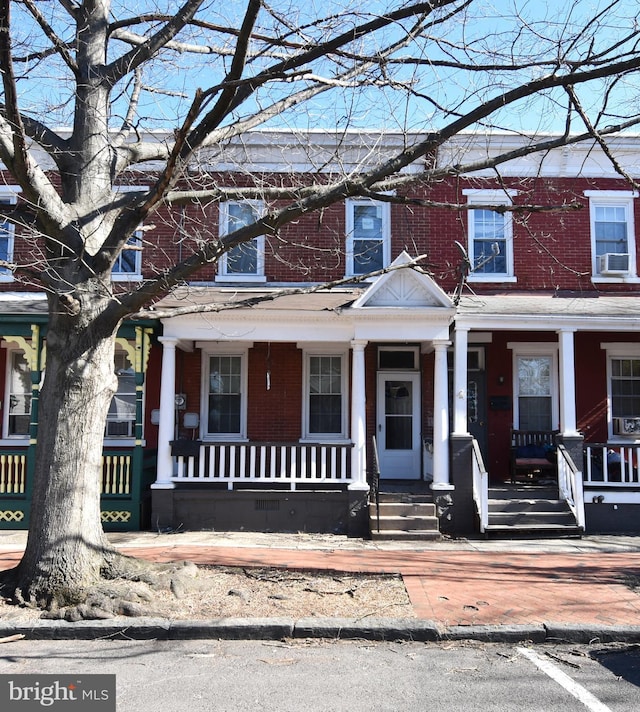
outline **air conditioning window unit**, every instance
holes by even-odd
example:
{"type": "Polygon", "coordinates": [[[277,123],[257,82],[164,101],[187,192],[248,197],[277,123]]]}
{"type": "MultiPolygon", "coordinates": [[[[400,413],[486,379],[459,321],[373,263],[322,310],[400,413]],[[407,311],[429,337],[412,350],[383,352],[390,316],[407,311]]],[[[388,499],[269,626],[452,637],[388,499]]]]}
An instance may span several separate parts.
{"type": "Polygon", "coordinates": [[[613,424],[614,434],[625,436],[640,437],[640,418],[636,417],[628,417],[624,418],[613,418],[613,424]]]}
{"type": "Polygon", "coordinates": [[[606,253],[598,256],[598,270],[601,275],[616,275],[627,274],[629,271],[629,254],[625,253],[606,253]]]}

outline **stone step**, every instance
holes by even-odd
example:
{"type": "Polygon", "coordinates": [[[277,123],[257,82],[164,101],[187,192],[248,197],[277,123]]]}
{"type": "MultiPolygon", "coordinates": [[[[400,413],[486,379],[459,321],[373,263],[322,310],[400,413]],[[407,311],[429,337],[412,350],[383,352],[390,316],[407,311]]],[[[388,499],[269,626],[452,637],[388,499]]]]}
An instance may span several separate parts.
{"type": "MultiPolygon", "coordinates": [[[[434,503],[412,502],[380,502],[380,514],[392,516],[435,516],[436,511],[434,503]]],[[[376,511],[376,507],[375,503],[370,503],[369,507],[370,515],[375,517],[376,511]]]]}
{"type": "Polygon", "coordinates": [[[433,497],[431,493],[416,494],[397,492],[386,492],[382,491],[377,495],[380,502],[400,502],[407,503],[405,502],[420,503],[429,503],[433,502],[433,497]]]}
{"type": "Polygon", "coordinates": [[[489,499],[488,503],[489,513],[500,512],[516,512],[520,511],[535,512],[551,512],[568,511],[566,503],[562,500],[554,499],[489,499]]]}
{"type": "Polygon", "coordinates": [[[530,527],[552,527],[576,526],[575,518],[571,512],[525,511],[520,512],[498,512],[489,515],[489,526],[530,527]]]}
{"type": "Polygon", "coordinates": [[[371,535],[372,540],[397,541],[431,541],[441,539],[441,535],[438,530],[433,531],[421,530],[381,530],[379,533],[376,529],[372,528],[371,535]]]}
{"type": "Polygon", "coordinates": [[[394,530],[409,531],[438,531],[438,519],[434,516],[413,516],[409,517],[382,515],[378,518],[374,513],[370,517],[370,523],[371,531],[377,531],[379,523],[380,531],[394,530]]]}

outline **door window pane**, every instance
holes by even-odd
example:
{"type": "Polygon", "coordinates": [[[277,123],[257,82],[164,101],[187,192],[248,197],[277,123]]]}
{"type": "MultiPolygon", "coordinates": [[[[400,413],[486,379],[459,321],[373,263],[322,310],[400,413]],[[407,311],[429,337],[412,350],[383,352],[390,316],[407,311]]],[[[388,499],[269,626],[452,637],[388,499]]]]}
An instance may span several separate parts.
{"type": "Polygon", "coordinates": [[[390,450],[409,450],[413,448],[413,385],[412,381],[396,380],[387,380],[385,386],[385,449],[390,450]]]}
{"type": "Polygon", "coordinates": [[[528,356],[517,358],[517,377],[518,395],[519,429],[526,430],[552,430],[552,358],[548,356],[528,356]]]}

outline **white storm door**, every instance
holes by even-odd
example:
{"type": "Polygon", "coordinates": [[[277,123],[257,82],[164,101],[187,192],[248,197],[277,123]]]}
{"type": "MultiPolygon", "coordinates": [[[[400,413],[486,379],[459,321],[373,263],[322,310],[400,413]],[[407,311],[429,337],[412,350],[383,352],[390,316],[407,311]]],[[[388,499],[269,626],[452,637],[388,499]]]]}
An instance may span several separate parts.
{"type": "Polygon", "coordinates": [[[420,375],[415,372],[378,372],[377,411],[377,441],[382,479],[419,479],[421,472],[420,409],[420,375]]]}

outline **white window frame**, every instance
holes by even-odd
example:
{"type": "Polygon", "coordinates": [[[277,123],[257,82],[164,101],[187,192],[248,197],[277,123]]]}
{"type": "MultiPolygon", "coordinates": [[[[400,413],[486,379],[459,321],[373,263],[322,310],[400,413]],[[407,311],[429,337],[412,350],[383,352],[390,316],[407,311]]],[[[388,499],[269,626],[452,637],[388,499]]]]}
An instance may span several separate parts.
{"type": "MultiPolygon", "coordinates": [[[[144,232],[142,226],[138,226],[127,242],[127,245],[134,245],[133,250],[135,250],[135,266],[133,272],[114,272],[112,268],[111,277],[112,282],[139,282],[142,278],[142,268],[143,236],[144,232]]],[[[123,186],[117,186],[113,189],[118,193],[141,191],[148,190],[149,186],[145,185],[127,185],[123,186]]],[[[117,261],[121,259],[123,252],[128,249],[125,245],[119,255],[117,261]]]]}
{"type": "Polygon", "coordinates": [[[620,342],[622,343],[613,342],[615,343],[601,343],[601,347],[606,353],[606,379],[607,397],[606,404],[607,430],[608,442],[623,444],[627,444],[640,441],[640,438],[634,438],[627,436],[621,436],[614,434],[613,427],[612,398],[612,361],[615,359],[636,359],[640,360],[640,343],[620,342]]]}
{"type": "MultiPolygon", "coordinates": [[[[114,355],[114,369],[116,366],[116,356],[122,356],[127,364],[134,370],[134,377],[133,404],[134,406],[133,419],[126,419],[118,420],[107,415],[107,420],[105,430],[104,441],[105,445],[116,446],[135,442],[136,410],[137,391],[135,383],[135,368],[129,359],[129,355],[125,349],[116,344],[114,355]],[[109,422],[130,422],[130,426],[131,434],[121,435],[108,434],[109,422]]],[[[117,393],[112,398],[117,398],[117,393]]],[[[143,397],[143,409],[145,399],[143,397]]],[[[115,376],[119,378],[117,372],[115,376]]],[[[144,414],[143,416],[143,425],[144,423],[144,414]]]]}
{"type": "Polygon", "coordinates": [[[390,264],[391,246],[391,216],[390,203],[369,198],[348,198],[345,202],[346,251],[346,276],[361,276],[367,272],[355,274],[354,261],[354,244],[356,241],[354,237],[355,224],[354,215],[354,210],[357,205],[373,205],[381,209],[382,231],[382,267],[385,268],[390,264]]]}
{"type": "MultiPolygon", "coordinates": [[[[504,221],[504,232],[506,271],[498,273],[485,273],[470,271],[468,277],[468,282],[496,282],[505,283],[517,281],[514,268],[513,231],[513,219],[511,211],[502,214],[504,221]]],[[[482,205],[486,206],[495,205],[512,205],[512,198],[518,194],[517,190],[510,189],[506,190],[482,189],[466,189],[461,192],[466,196],[468,205],[482,205]]],[[[468,256],[473,265],[474,253],[475,227],[475,209],[471,207],[467,210],[468,238],[468,256]]]]}
{"type": "Polygon", "coordinates": [[[323,344],[325,345],[299,346],[303,351],[303,382],[302,417],[302,436],[301,441],[314,442],[336,442],[340,443],[348,441],[348,414],[349,410],[348,395],[348,350],[342,345],[323,344]],[[310,408],[310,371],[311,357],[329,357],[341,359],[341,394],[342,398],[341,419],[341,429],[339,433],[311,433],[309,428],[310,408]]]}
{"type": "MultiPolygon", "coordinates": [[[[4,205],[16,205],[18,196],[21,191],[20,187],[15,185],[0,186],[0,202],[4,205]]],[[[15,242],[15,225],[7,220],[3,222],[2,230],[7,232],[7,261],[12,262],[14,258],[15,242]]],[[[14,281],[13,273],[7,268],[0,268],[0,283],[5,283],[14,281]]]]}
{"type": "MultiPolygon", "coordinates": [[[[21,347],[13,344],[2,342],[6,352],[5,384],[3,413],[2,424],[2,440],[8,444],[23,443],[29,439],[30,435],[29,430],[24,434],[9,434],[10,404],[13,356],[17,353],[21,354],[26,358],[28,363],[28,358],[21,347]]],[[[29,384],[29,390],[28,395],[32,395],[31,381],[29,384]]]]}
{"type": "Polygon", "coordinates": [[[524,357],[535,357],[546,356],[551,358],[551,415],[552,421],[551,430],[558,430],[560,418],[559,409],[559,398],[558,345],[548,342],[511,342],[506,345],[512,352],[512,382],[513,404],[513,429],[519,429],[520,414],[519,409],[519,394],[518,359],[524,357]]]}
{"type": "Polygon", "coordinates": [[[599,283],[639,282],[637,272],[636,247],[634,217],[634,200],[639,194],[635,191],[606,191],[588,190],[583,193],[589,200],[590,233],[592,264],[592,282],[599,283]],[[600,273],[596,251],[595,218],[596,207],[621,207],[625,209],[627,229],[627,252],[629,256],[629,270],[627,274],[615,275],[604,275],[600,273]]]}
{"type": "Polygon", "coordinates": [[[202,370],[200,428],[200,436],[203,441],[232,441],[247,442],[248,364],[248,354],[250,345],[228,344],[204,342],[205,343],[196,343],[196,347],[202,350],[202,370]],[[210,360],[211,356],[233,356],[241,358],[241,375],[240,428],[238,433],[208,433],[209,416],[208,411],[209,398],[210,360]]]}
{"type": "Polygon", "coordinates": [[[143,233],[142,229],[137,229],[127,242],[127,245],[133,245],[132,249],[128,250],[126,245],[117,258],[116,262],[120,261],[125,251],[134,251],[135,259],[134,271],[128,272],[115,272],[112,267],[111,278],[113,282],[140,281],[142,278],[142,239],[143,233]]]}
{"type": "MultiPolygon", "coordinates": [[[[217,282],[255,282],[262,283],[266,282],[265,269],[265,239],[263,234],[252,239],[256,246],[257,254],[256,273],[228,272],[228,252],[224,253],[219,261],[217,274],[215,278],[217,282]]],[[[248,204],[254,208],[259,220],[265,213],[265,202],[258,200],[231,200],[220,203],[219,220],[219,235],[222,239],[228,234],[229,210],[229,205],[248,204]]]]}

